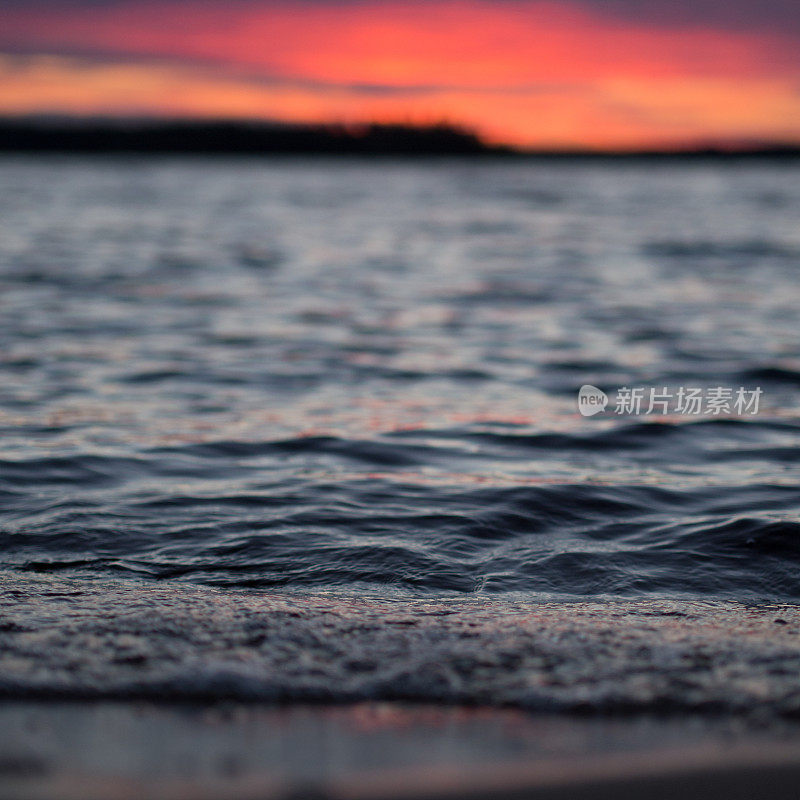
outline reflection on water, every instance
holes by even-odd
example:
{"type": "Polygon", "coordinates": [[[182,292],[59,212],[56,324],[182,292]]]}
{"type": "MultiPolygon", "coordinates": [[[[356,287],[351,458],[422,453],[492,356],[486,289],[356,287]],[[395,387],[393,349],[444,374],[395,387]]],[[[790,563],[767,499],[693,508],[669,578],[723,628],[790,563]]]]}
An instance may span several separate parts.
{"type": "Polygon", "coordinates": [[[403,587],[416,591],[531,591],[570,594],[678,592],[783,598],[800,596],[797,460],[800,371],[800,166],[784,164],[549,164],[522,161],[424,163],[31,159],[5,159],[0,164],[0,422],[2,434],[0,550],[7,565],[106,574],[110,571],[234,586],[403,587]],[[762,386],[762,411],[754,420],[580,418],[574,401],[585,382],[609,390],[624,386],[762,386]]]}

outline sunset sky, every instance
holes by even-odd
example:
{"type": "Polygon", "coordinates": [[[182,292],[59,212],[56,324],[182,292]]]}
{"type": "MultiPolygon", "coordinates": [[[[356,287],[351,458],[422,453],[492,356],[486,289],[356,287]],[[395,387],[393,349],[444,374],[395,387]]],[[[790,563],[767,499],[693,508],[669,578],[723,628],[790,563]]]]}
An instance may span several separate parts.
{"type": "Polygon", "coordinates": [[[539,2],[535,0],[304,0],[4,0],[0,18],[0,114],[142,115],[273,119],[354,123],[367,121],[450,122],[472,127],[489,140],[539,147],[638,147],[693,144],[699,142],[800,141],[800,3],[793,0],[587,0],[539,2]]]}

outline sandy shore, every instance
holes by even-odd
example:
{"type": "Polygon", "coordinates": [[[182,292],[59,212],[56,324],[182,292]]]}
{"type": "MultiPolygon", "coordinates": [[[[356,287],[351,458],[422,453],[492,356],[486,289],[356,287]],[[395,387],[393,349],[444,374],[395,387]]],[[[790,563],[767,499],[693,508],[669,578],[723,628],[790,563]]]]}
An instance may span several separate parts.
{"type": "Polygon", "coordinates": [[[414,798],[635,798],[796,798],[800,771],[800,730],[789,724],[760,729],[732,719],[613,719],[533,716],[514,710],[450,708],[373,703],[336,707],[287,706],[282,708],[244,705],[172,706],[131,703],[46,703],[9,702],[0,707],[0,799],[107,800],[246,798],[336,798],[340,800],[404,800],[414,798]]]}
{"type": "Polygon", "coordinates": [[[517,707],[533,713],[626,714],[729,714],[766,719],[800,719],[800,608],[795,605],[649,598],[546,602],[528,598],[479,597],[419,598],[307,592],[226,591],[190,584],[23,574],[8,570],[0,581],[0,697],[10,699],[179,702],[346,703],[381,701],[443,705],[517,707]]]}
{"type": "Polygon", "coordinates": [[[800,729],[797,678],[800,661],[800,610],[796,606],[660,599],[549,602],[489,598],[432,600],[305,593],[226,592],[200,586],[7,574],[0,589],[0,800],[204,800],[214,798],[277,800],[493,800],[503,798],[684,798],[794,800],[800,780],[800,729]]]}

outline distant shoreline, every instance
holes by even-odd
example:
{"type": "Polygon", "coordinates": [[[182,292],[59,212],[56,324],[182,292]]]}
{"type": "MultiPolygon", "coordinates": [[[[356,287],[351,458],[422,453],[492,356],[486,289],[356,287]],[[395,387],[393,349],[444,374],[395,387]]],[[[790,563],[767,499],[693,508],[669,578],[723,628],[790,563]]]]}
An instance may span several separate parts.
{"type": "Polygon", "coordinates": [[[473,132],[454,126],[368,125],[364,126],[314,125],[230,121],[108,120],[52,120],[0,118],[0,153],[35,154],[161,155],[326,156],[383,156],[400,157],[433,156],[528,158],[555,160],[670,160],[703,159],[734,160],[758,158],[800,158],[800,145],[777,143],[735,146],[715,145],[675,149],[610,150],[568,149],[521,149],[485,143],[473,132]]]}

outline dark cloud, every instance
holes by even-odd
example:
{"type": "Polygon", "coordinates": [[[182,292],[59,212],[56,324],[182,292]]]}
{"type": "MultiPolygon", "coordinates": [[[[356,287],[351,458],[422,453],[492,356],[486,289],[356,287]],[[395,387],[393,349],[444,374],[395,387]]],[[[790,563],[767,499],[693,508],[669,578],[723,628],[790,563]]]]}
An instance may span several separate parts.
{"type": "MultiPolygon", "coordinates": [[[[564,0],[565,4],[579,5],[618,19],[674,27],[701,25],[733,30],[768,30],[777,32],[800,33],[800,0],[564,0]]],[[[34,10],[87,10],[134,4],[143,8],[160,4],[181,5],[186,7],[217,4],[223,7],[242,6],[257,6],[262,8],[271,6],[316,5],[351,7],[361,5],[379,5],[398,0],[4,0],[3,4],[6,9],[34,10]]],[[[535,6],[542,0],[494,0],[497,5],[535,6]]],[[[427,5],[438,0],[406,0],[406,2],[427,5]]]]}
{"type": "Polygon", "coordinates": [[[712,26],[744,30],[761,29],[784,30],[800,31],[800,2],[794,0],[581,0],[581,5],[594,8],[633,21],[651,22],[664,25],[708,24],[712,26]]]}
{"type": "MultiPolygon", "coordinates": [[[[503,84],[474,87],[465,84],[440,82],[395,84],[320,80],[291,77],[263,70],[253,71],[233,65],[221,65],[216,61],[198,58],[140,55],[122,55],[115,49],[60,47],[57,56],[70,59],[75,67],[114,65],[132,65],[191,66],[196,74],[206,71],[209,78],[227,78],[257,86],[321,91],[340,90],[367,96],[383,97],[390,96],[413,96],[465,92],[483,95],[526,96],[536,95],[545,96],[586,95],[586,87],[576,83],[560,82],[542,82],[517,85],[510,87],[503,84]]],[[[41,51],[34,48],[15,47],[2,49],[5,57],[4,70],[22,72],[36,63],[41,51]]]]}

